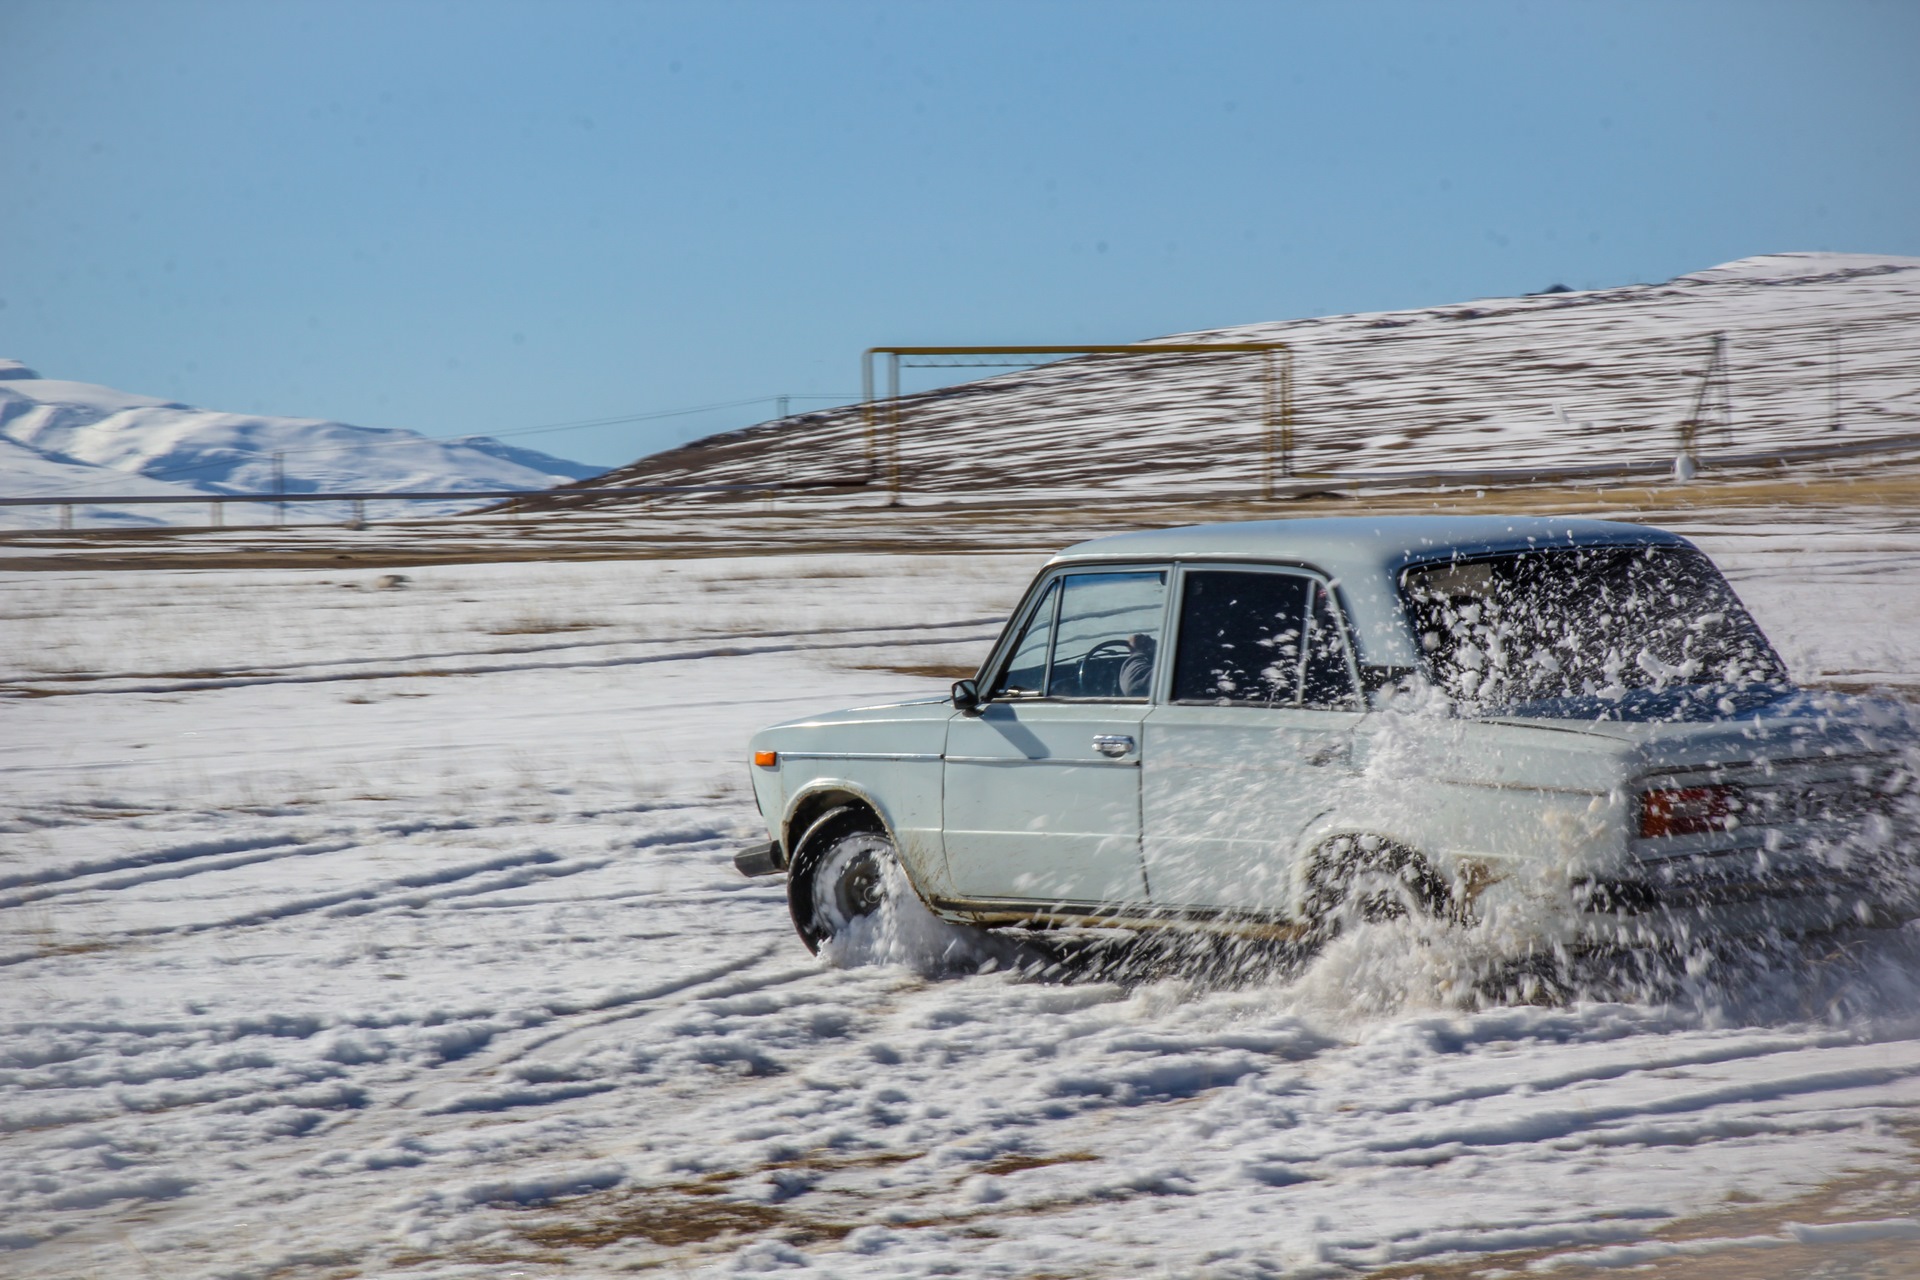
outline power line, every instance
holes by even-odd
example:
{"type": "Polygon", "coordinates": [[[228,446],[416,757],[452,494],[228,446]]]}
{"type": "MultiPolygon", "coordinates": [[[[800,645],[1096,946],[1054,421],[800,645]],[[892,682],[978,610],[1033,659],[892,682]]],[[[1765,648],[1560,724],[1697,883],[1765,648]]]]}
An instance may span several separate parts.
{"type": "Polygon", "coordinates": [[[783,400],[826,400],[851,402],[858,398],[851,393],[820,393],[777,396],[764,396],[681,409],[642,413],[488,433],[488,438],[503,438],[670,418],[762,403],[776,403],[783,400]]]}

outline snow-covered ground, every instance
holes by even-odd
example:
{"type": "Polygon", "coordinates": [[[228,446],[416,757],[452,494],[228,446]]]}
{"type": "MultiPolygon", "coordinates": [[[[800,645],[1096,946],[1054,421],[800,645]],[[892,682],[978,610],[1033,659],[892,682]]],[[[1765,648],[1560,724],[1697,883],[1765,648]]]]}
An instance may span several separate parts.
{"type": "MultiPolygon", "coordinates": [[[[483,437],[435,440],[410,431],[366,428],[317,420],[217,412],[86,383],[44,378],[15,359],[0,360],[0,497],[179,496],[180,504],[77,503],[76,520],[87,526],[200,525],[209,519],[205,496],[235,493],[378,491],[477,491],[544,488],[590,476],[601,470],[483,437]]],[[[368,514],[375,518],[455,512],[472,504],[470,502],[372,503],[368,514]]],[[[61,517],[55,507],[0,508],[0,528],[52,527],[61,517]]],[[[350,514],[349,503],[289,503],[291,521],[340,521],[350,514]]],[[[271,506],[234,508],[231,523],[267,523],[275,517],[271,506]]]]}
{"type": "MultiPolygon", "coordinates": [[[[1920,1235],[1913,1185],[1920,1123],[1920,929],[1842,937],[1541,1007],[1503,1004],[1456,981],[1473,963],[1473,938],[1384,925],[1249,985],[1020,971],[1013,946],[926,947],[908,964],[823,963],[791,936],[778,882],[740,879],[729,855],[757,834],[741,752],[751,729],[803,711],[939,688],[942,670],[973,665],[1038,561],[1033,555],[863,555],[430,566],[403,570],[192,570],[0,572],[0,1272],[12,1276],[514,1276],[791,1271],[878,1277],[950,1274],[1022,1277],[1444,1275],[1469,1262],[1529,1275],[1708,1260],[1779,1276],[1790,1257],[1897,1259],[1920,1235]]],[[[1802,521],[1696,528],[1801,676],[1856,687],[1920,682],[1920,534],[1902,519],[1802,521]]]]}

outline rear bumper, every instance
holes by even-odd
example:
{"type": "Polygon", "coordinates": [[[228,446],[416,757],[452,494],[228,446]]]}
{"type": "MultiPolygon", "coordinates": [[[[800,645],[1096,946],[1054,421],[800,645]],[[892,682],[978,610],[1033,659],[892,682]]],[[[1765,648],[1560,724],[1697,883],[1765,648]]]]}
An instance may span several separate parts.
{"type": "Polygon", "coordinates": [[[1892,927],[1920,917],[1920,897],[1909,886],[1895,892],[1876,884],[1830,886],[1824,891],[1809,891],[1799,886],[1651,896],[1609,904],[1614,908],[1596,910],[1592,903],[1578,913],[1578,931],[1584,941],[1615,946],[1710,942],[1771,935],[1794,936],[1854,927],[1892,927]]]}
{"type": "Polygon", "coordinates": [[[1744,826],[1725,832],[1634,840],[1619,874],[1575,882],[1574,899],[1585,932],[1637,934],[1652,929],[1670,937],[1676,930],[1699,937],[1818,932],[1837,928],[1899,924],[1920,916],[1920,864],[1914,856],[1920,825],[1894,807],[1892,793],[1857,794],[1857,785],[1838,799],[1816,779],[1775,806],[1847,803],[1844,811],[1799,818],[1769,827],[1744,826]]]}

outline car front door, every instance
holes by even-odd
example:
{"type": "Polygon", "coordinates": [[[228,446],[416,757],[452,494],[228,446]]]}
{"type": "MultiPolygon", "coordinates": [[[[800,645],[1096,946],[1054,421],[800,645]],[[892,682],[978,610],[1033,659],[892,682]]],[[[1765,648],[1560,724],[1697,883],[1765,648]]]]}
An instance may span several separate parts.
{"type": "Polygon", "coordinates": [[[1166,568],[1062,569],[1033,598],[1012,646],[989,675],[985,701],[976,712],[956,715],[949,723],[944,765],[943,832],[950,880],[959,898],[1044,905],[1071,913],[1104,904],[1146,902],[1140,852],[1140,738],[1157,667],[1167,592],[1166,568]]]}
{"type": "Polygon", "coordinates": [[[1305,825],[1332,806],[1335,792],[1352,776],[1352,742],[1363,704],[1343,620],[1325,579],[1309,572],[1277,568],[1192,566],[1182,570],[1177,627],[1165,701],[1146,718],[1143,742],[1143,860],[1154,905],[1173,908],[1281,913],[1291,908],[1291,851],[1305,825]]]}

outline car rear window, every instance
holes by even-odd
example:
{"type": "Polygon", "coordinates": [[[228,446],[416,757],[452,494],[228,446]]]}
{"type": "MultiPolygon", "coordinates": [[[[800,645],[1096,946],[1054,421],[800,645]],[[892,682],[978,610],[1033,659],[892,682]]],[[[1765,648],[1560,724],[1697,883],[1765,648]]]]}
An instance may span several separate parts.
{"type": "Polygon", "coordinates": [[[1499,710],[1537,701],[1583,697],[1619,697],[1633,690],[1716,684],[1738,687],[1787,682],[1787,672],[1714,564],[1692,547],[1562,547],[1410,568],[1402,574],[1401,591],[1431,679],[1465,710],[1499,710]]]}

